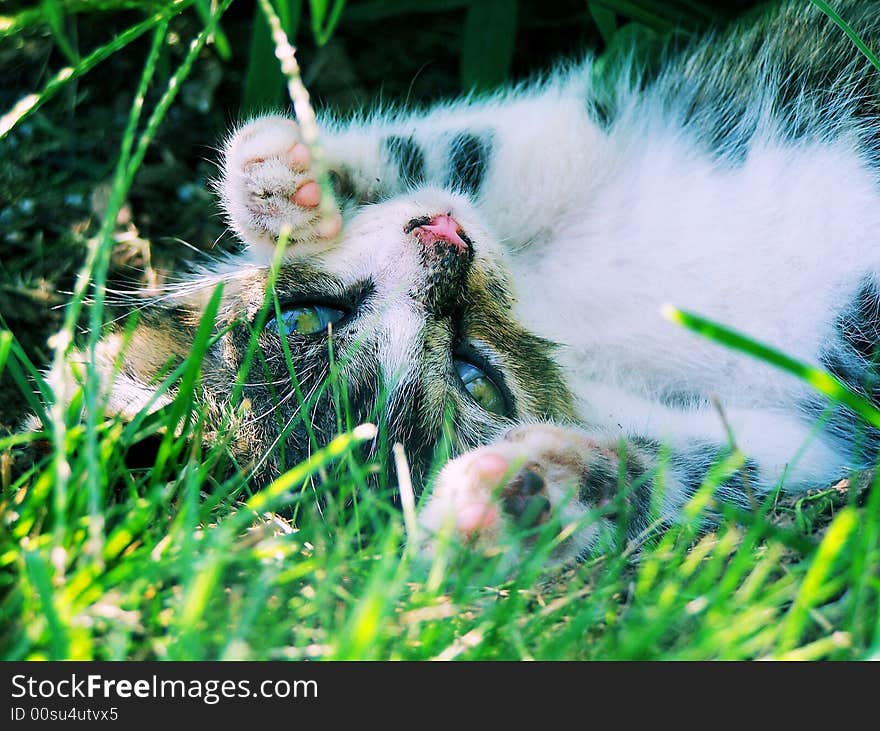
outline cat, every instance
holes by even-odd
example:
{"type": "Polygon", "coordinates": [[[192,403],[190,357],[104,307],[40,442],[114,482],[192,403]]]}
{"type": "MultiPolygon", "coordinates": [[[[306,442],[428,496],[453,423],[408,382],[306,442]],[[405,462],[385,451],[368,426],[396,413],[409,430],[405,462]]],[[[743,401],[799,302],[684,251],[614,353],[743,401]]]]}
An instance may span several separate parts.
{"type": "MultiPolygon", "coordinates": [[[[319,216],[320,189],[299,124],[284,115],[266,115],[239,126],[225,142],[216,189],[229,225],[244,249],[143,310],[112,389],[111,410],[131,415],[152,399],[156,375],[170,356],[185,357],[204,306],[217,281],[225,284],[218,325],[230,328],[204,358],[202,393],[215,419],[226,405],[264,297],[270,265],[283,228],[291,234],[274,288],[281,316],[272,308],[257,341],[264,366],[252,367],[241,393],[248,410],[237,425],[229,448],[263,480],[278,474],[281,439],[288,466],[308,456],[313,435],[321,444],[338,432],[337,407],[343,398],[355,423],[384,415],[390,439],[406,450],[418,490],[433,482],[421,502],[420,525],[427,544],[444,530],[472,545],[493,545],[509,532],[556,520],[569,527],[551,557],[561,562],[597,551],[616,530],[636,541],[657,522],[674,521],[713,465],[737,448],[747,457],[719,486],[715,497],[747,508],[776,488],[800,492],[872,465],[879,433],[794,378],[673,325],[660,315],[667,302],[729,325],[798,358],[820,364],[855,390],[876,400],[880,384],[872,356],[880,335],[880,171],[880,79],[877,71],[836,24],[809,2],[784,2],[759,17],[666,50],[663,63],[651,71],[632,61],[612,86],[595,84],[591,58],[561,66],[543,78],[485,96],[438,104],[427,111],[382,110],[349,121],[320,117],[320,142],[340,205],[336,215],[319,216]],[[453,458],[429,480],[434,447],[447,438],[453,458]],[[320,389],[331,368],[330,343],[347,390],[320,389]],[[298,399],[320,394],[307,420],[301,417],[298,399]],[[285,339],[298,383],[289,378],[285,339]]],[[[844,0],[835,7],[869,46],[880,49],[880,9],[875,3],[844,0]]],[[[121,348],[121,334],[106,338],[98,355],[108,370],[121,348]]]]}

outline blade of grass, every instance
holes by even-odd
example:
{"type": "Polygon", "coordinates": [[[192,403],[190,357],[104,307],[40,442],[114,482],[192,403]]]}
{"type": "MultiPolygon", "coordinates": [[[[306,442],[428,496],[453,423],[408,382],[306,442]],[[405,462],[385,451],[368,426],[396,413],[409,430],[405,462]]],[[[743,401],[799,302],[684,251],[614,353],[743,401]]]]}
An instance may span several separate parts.
{"type": "Polygon", "coordinates": [[[57,0],[42,0],[41,8],[58,47],[71,65],[76,66],[80,60],[79,55],[70,43],[65,34],[64,29],[64,24],[65,16],[62,8],[57,0]]]}
{"type": "Polygon", "coordinates": [[[174,649],[181,659],[191,659],[199,656],[199,622],[218,583],[224,566],[231,556],[228,548],[247,525],[264,513],[272,509],[293,488],[301,484],[312,475],[346,454],[360,442],[375,438],[376,428],[370,424],[365,424],[335,438],[325,447],[312,454],[310,458],[279,477],[263,490],[250,497],[241,508],[221,522],[219,527],[211,531],[211,553],[206,556],[183,593],[183,602],[177,618],[180,635],[174,649]]]}
{"type": "Polygon", "coordinates": [[[14,15],[4,15],[0,16],[0,38],[14,35],[29,27],[37,25],[42,25],[46,20],[41,7],[29,8],[18,12],[14,15]]]}
{"type": "Polygon", "coordinates": [[[827,598],[826,580],[831,574],[837,560],[846,547],[852,534],[859,528],[859,516],[854,508],[846,507],[833,519],[813,559],[783,626],[779,649],[789,651],[796,647],[805,629],[810,610],[827,598]]]}
{"type": "Polygon", "coordinates": [[[880,71],[880,59],[864,42],[852,28],[837,12],[831,5],[823,0],[810,0],[813,4],[829,17],[850,39],[862,54],[880,71]]]}
{"type": "Polygon", "coordinates": [[[330,0],[309,0],[311,13],[313,35],[317,44],[321,46],[325,45],[332,35],[338,24],[346,4],[346,0],[332,0],[332,6],[329,5],[330,0]]]}
{"type": "Polygon", "coordinates": [[[122,182],[130,161],[130,154],[148,87],[153,77],[158,57],[167,32],[167,21],[160,23],[154,31],[151,45],[131,107],[122,140],[121,150],[117,163],[114,182],[120,181],[119,188],[114,183],[115,197],[111,191],[111,200],[98,237],[97,251],[91,275],[94,297],[93,305],[89,313],[90,340],[89,347],[88,375],[84,387],[86,432],[84,455],[86,466],[86,486],[89,496],[89,554],[99,562],[103,554],[103,534],[104,518],[101,504],[107,477],[98,457],[98,423],[103,417],[104,405],[100,403],[100,377],[97,371],[97,344],[102,329],[106,279],[109,266],[112,232],[128,186],[122,182]]]}
{"type": "Polygon", "coordinates": [[[215,320],[222,299],[223,287],[221,282],[215,289],[203,312],[186,361],[186,367],[181,378],[178,391],[167,423],[168,427],[157,452],[152,474],[154,486],[162,479],[164,467],[170,459],[183,445],[183,440],[178,439],[178,433],[186,433],[191,419],[197,380],[201,371],[201,364],[210,344],[210,339],[215,327],[215,320]]]}
{"type": "MultiPolygon", "coordinates": [[[[186,56],[156,106],[133,154],[127,161],[126,147],[130,147],[131,139],[124,140],[123,150],[114,175],[108,207],[102,226],[100,235],[90,240],[86,261],[75,280],[73,295],[68,302],[62,327],[49,341],[54,353],[51,369],[55,391],[49,411],[52,427],[52,439],[55,446],[54,456],[56,523],[56,539],[61,546],[65,522],[67,499],[67,486],[72,472],[66,453],[66,415],[68,402],[72,395],[67,358],[73,346],[73,334],[89,288],[94,287],[95,301],[90,315],[93,325],[90,334],[89,352],[92,356],[87,365],[88,388],[97,389],[100,380],[94,357],[96,343],[99,339],[107,270],[112,242],[111,234],[119,211],[136,172],[161,121],[177,94],[183,79],[187,76],[197,56],[217,22],[233,0],[224,0],[217,8],[210,23],[193,40],[186,56]]],[[[132,132],[139,109],[132,111],[127,131],[132,132]]],[[[151,18],[158,24],[164,23],[165,17],[161,13],[151,18]]],[[[90,399],[86,405],[94,413],[97,409],[96,401],[90,399]]]]}
{"type": "MultiPolygon", "coordinates": [[[[376,427],[371,424],[362,424],[351,431],[340,435],[332,440],[323,448],[314,453],[308,460],[293,468],[272,482],[268,487],[252,496],[245,504],[246,511],[259,514],[273,508],[278,500],[282,499],[286,493],[326,466],[332,461],[339,459],[358,444],[374,439],[376,435],[376,427]]],[[[248,519],[243,510],[233,517],[233,523],[248,519]]]]}
{"type": "Polygon", "coordinates": [[[662,313],[667,319],[700,335],[730,348],[750,355],[798,377],[819,392],[844,405],[863,418],[872,425],[880,428],[880,410],[867,400],[851,390],[841,381],[825,371],[809,365],[727,327],[697,315],[667,305],[662,308],[662,313]]]}
{"type": "MultiPolygon", "coordinates": [[[[223,61],[227,61],[231,59],[231,48],[228,40],[219,23],[215,23],[213,33],[209,35],[209,43],[212,38],[218,54],[223,61]]],[[[211,23],[211,10],[209,0],[196,0],[195,7],[202,21],[206,26],[211,23]]]]}
{"type": "Polygon", "coordinates": [[[595,2],[587,2],[588,7],[590,14],[594,21],[606,46],[611,40],[617,29],[617,23],[615,13],[611,9],[601,6],[595,2]]]}
{"type": "Polygon", "coordinates": [[[517,28],[518,6],[517,0],[481,0],[470,4],[465,18],[462,33],[461,76],[462,87],[465,92],[490,90],[500,85],[508,79],[514,55],[517,28]]]}
{"type": "Polygon", "coordinates": [[[64,660],[69,659],[68,649],[70,643],[68,631],[57,610],[52,585],[50,568],[36,550],[29,550],[25,549],[23,555],[28,577],[38,596],[42,609],[41,615],[45,619],[49,631],[51,660],[64,660]]]}
{"type": "Polygon", "coordinates": [[[141,22],[125,30],[110,42],[100,47],[85,57],[74,67],[66,67],[57,72],[47,83],[40,92],[30,94],[22,98],[6,113],[0,119],[0,141],[4,138],[9,132],[41,107],[70,82],[84,75],[97,65],[159,24],[183,12],[195,0],[176,0],[175,2],[141,22]]]}
{"type": "Polygon", "coordinates": [[[659,4],[652,4],[648,6],[642,3],[625,0],[591,0],[596,5],[611,10],[660,32],[668,31],[673,28],[673,24],[668,17],[659,10],[659,4]]]}
{"type": "Polygon", "coordinates": [[[10,353],[13,340],[13,334],[9,331],[4,330],[0,332],[0,376],[2,376],[6,363],[10,353]]]}
{"type": "Polygon", "coordinates": [[[302,133],[302,140],[310,149],[314,176],[321,189],[321,198],[318,208],[321,218],[325,220],[336,214],[338,208],[323,157],[315,114],[311,105],[308,91],[302,82],[299,65],[297,61],[295,48],[291,45],[282,25],[269,0],[258,0],[260,8],[266,18],[271,30],[275,53],[287,82],[287,89],[295,111],[296,118],[302,133]]]}
{"type": "Polygon", "coordinates": [[[40,421],[44,428],[48,428],[50,421],[44,404],[51,402],[51,392],[41,373],[31,362],[19,343],[13,337],[10,347],[10,356],[7,361],[8,372],[26,401],[30,410],[40,421]],[[34,385],[36,385],[39,396],[34,392],[34,385]]]}
{"type": "MultiPolygon", "coordinates": [[[[248,55],[248,65],[242,100],[243,111],[245,115],[252,115],[279,107],[282,103],[285,78],[278,65],[274,52],[271,29],[265,15],[259,6],[255,6],[254,11],[248,55]]],[[[298,34],[302,13],[302,0],[281,0],[276,5],[281,26],[289,39],[295,40],[298,34]]]]}
{"type": "Polygon", "coordinates": [[[397,0],[391,4],[386,0],[366,0],[346,9],[346,21],[374,21],[401,15],[421,13],[439,13],[457,9],[470,5],[474,0],[397,0]]]}

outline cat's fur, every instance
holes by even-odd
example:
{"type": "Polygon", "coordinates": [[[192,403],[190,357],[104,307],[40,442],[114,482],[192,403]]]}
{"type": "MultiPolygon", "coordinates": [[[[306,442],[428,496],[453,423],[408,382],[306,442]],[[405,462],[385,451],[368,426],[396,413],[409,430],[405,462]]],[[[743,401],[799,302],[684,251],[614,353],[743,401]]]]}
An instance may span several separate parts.
{"type": "MultiPolygon", "coordinates": [[[[282,225],[294,232],[275,289],[283,307],[316,302],[342,307],[350,314],[331,333],[354,420],[374,418],[380,391],[391,438],[404,444],[420,483],[447,421],[457,456],[439,475],[422,510],[422,526],[490,541],[510,524],[542,522],[555,513],[568,526],[598,506],[599,517],[575,529],[556,551],[560,559],[590,551],[625,508],[628,535],[636,537],[649,525],[657,460],[663,460],[663,490],[653,509],[670,519],[701,484],[708,468],[732,449],[728,425],[747,460],[719,489],[719,497],[745,505],[778,485],[795,491],[824,484],[872,461],[877,434],[794,378],[681,329],[660,317],[667,302],[727,324],[802,360],[820,363],[855,389],[876,398],[878,383],[872,355],[880,333],[880,129],[878,73],[839,28],[806,0],[785,3],[760,19],[669,52],[658,74],[631,67],[612,88],[593,88],[590,60],[569,66],[543,80],[486,97],[442,104],[423,113],[384,111],[348,123],[323,119],[321,142],[343,200],[344,229],[318,220],[308,161],[296,123],[282,117],[262,117],[238,129],[226,143],[218,189],[231,226],[247,249],[144,312],[114,391],[113,408],[129,412],[149,399],[151,379],[169,355],[183,356],[213,283],[226,282],[220,325],[254,318],[263,304],[268,267],[282,225]],[[463,390],[452,356],[474,363],[498,383],[509,409],[503,417],[483,409],[463,390]],[[450,214],[469,243],[467,252],[420,229],[439,214],[450,214]]],[[[270,327],[258,336],[266,368],[253,367],[242,392],[249,405],[231,444],[238,456],[270,476],[279,470],[277,443],[285,427],[286,464],[308,455],[309,445],[278,333],[270,327]]],[[[219,416],[227,399],[249,336],[247,326],[236,326],[207,354],[203,390],[219,416]]],[[[328,336],[292,334],[289,343],[302,394],[316,393],[329,370],[328,336]]],[[[869,45],[880,49],[880,8],[873,2],[842,0],[834,5],[869,45]]],[[[319,441],[337,430],[333,390],[328,388],[307,417],[319,441]]],[[[110,362],[116,347],[109,339],[104,357],[110,362]]]]}

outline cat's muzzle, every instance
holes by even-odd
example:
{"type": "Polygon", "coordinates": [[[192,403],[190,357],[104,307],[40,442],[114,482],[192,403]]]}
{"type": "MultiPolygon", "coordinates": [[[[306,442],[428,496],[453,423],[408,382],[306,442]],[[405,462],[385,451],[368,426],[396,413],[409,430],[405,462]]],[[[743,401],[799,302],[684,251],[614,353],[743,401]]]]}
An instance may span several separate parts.
{"type": "Polygon", "coordinates": [[[473,244],[458,222],[447,213],[411,219],[404,228],[404,233],[411,234],[420,248],[420,260],[425,272],[425,289],[420,298],[435,315],[442,316],[450,309],[458,298],[465,283],[466,275],[474,256],[473,244]]]}

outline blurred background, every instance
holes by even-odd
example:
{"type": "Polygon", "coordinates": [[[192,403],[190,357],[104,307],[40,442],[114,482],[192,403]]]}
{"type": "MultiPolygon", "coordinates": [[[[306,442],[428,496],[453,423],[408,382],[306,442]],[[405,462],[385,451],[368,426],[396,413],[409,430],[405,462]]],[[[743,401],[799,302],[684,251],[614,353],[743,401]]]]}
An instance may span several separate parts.
{"type": "MultiPolygon", "coordinates": [[[[0,316],[38,367],[48,361],[46,338],[58,328],[63,302],[103,216],[123,133],[153,34],[145,32],[123,46],[120,40],[159,11],[171,16],[147,98],[145,117],[154,106],[184,58],[191,40],[203,29],[218,0],[137,1],[133,0],[33,0],[0,3],[0,130],[17,118],[16,105],[28,95],[39,94],[39,109],[20,119],[0,141],[0,316]],[[106,57],[92,66],[89,54],[107,47],[106,57]],[[52,81],[66,67],[76,70],[69,80],[52,81]]],[[[750,0],[272,0],[275,8],[295,46],[315,108],[346,114],[378,104],[421,106],[468,91],[483,92],[546,70],[560,59],[593,54],[598,58],[597,73],[613,73],[614,55],[633,48],[647,57],[669,33],[687,38],[711,25],[727,23],[759,5],[750,0]]],[[[156,133],[116,222],[110,272],[110,285],[124,289],[158,285],[200,251],[225,251],[237,246],[225,230],[207,183],[215,174],[216,149],[231,124],[252,114],[289,107],[265,19],[253,0],[234,0],[226,10],[211,41],[202,49],[156,133]]],[[[14,428],[24,409],[20,391],[6,373],[0,381],[0,430],[14,428]]]]}

